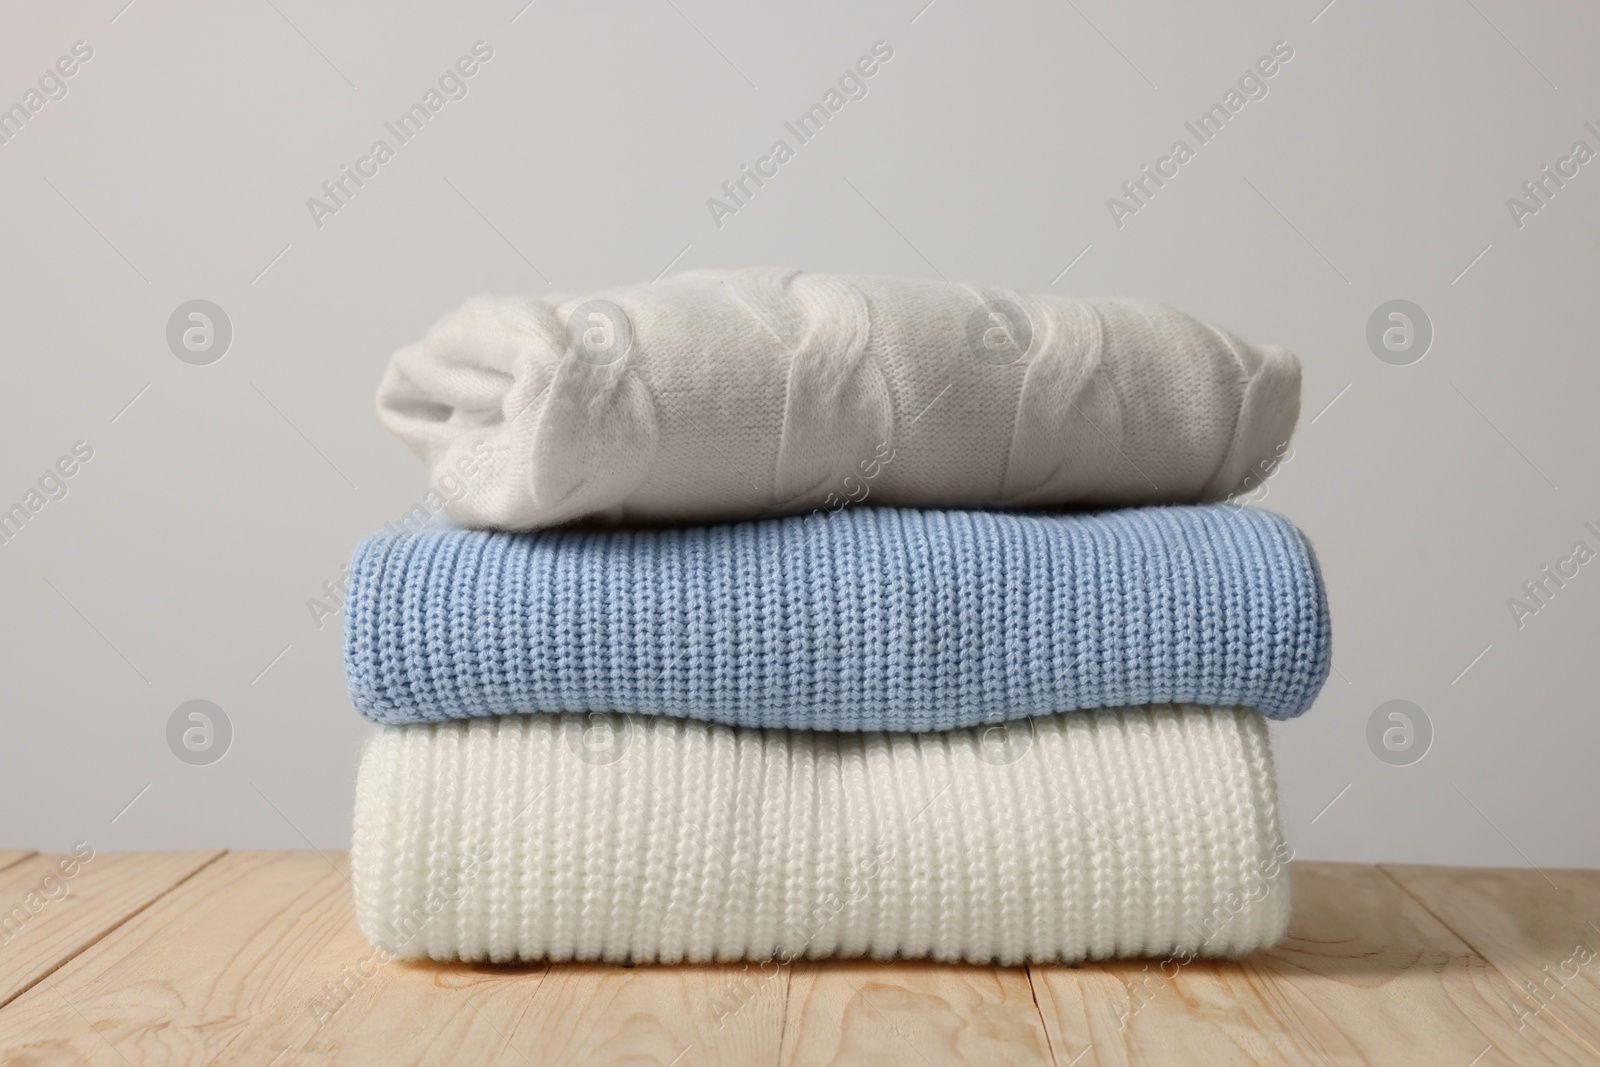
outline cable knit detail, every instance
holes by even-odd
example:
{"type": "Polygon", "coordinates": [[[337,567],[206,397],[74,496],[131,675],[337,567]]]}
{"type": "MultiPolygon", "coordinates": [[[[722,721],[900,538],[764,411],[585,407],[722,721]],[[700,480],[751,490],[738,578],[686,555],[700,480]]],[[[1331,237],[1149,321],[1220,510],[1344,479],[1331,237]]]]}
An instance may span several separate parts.
{"type": "Polygon", "coordinates": [[[1083,300],[943,283],[760,268],[737,271],[697,271],[592,297],[476,298],[436,324],[425,338],[396,352],[377,392],[379,418],[425,460],[434,485],[461,484],[448,509],[464,525],[528,530],[580,519],[637,522],[729,520],[801,512],[856,493],[850,485],[883,450],[895,457],[870,484],[874,504],[927,507],[1099,505],[1217,500],[1238,489],[1289,441],[1299,410],[1300,364],[1281,347],[1254,347],[1180,312],[1144,302],[1083,300]],[[589,324],[632,340],[599,360],[582,358],[573,343],[589,324]]]}
{"type": "Polygon", "coordinates": [[[352,867],[357,919],[372,943],[400,957],[481,960],[690,961],[835,957],[916,958],[1005,964],[1181,954],[1235,956],[1275,944],[1288,924],[1289,892],[1266,723],[1250,710],[1160,706],[1041,717],[1010,724],[933,734],[765,731],[651,717],[542,715],[384,729],[367,747],[358,780],[352,867]]]}
{"type": "MultiPolygon", "coordinates": [[[[841,457],[874,455],[879,445],[894,440],[892,399],[881,368],[866,350],[870,326],[866,302],[846,278],[792,271],[743,271],[728,277],[728,287],[790,356],[784,384],[784,410],[776,459],[776,483],[770,511],[793,511],[822,500],[856,472],[840,462],[841,457]]],[[[738,463],[738,453],[732,453],[728,462],[738,463]]]]}
{"type": "Polygon", "coordinates": [[[745,726],[846,730],[938,730],[1078,709],[1158,702],[1243,705],[1281,719],[1308,709],[1330,669],[1330,626],[1320,577],[1309,544],[1284,518],[1256,509],[1210,504],[1070,515],[848,508],[837,514],[721,525],[627,530],[562,529],[520,534],[449,530],[371,536],[354,554],[346,603],[346,669],[351,701],[376,722],[401,723],[523,712],[608,711],[684,716],[745,726]]]}

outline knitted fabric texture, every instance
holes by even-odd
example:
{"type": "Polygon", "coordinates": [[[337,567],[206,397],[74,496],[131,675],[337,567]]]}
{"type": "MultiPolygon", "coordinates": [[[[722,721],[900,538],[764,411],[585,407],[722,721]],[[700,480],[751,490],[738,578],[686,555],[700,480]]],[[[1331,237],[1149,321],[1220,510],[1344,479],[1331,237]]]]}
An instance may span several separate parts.
{"type": "Polygon", "coordinates": [[[1273,717],[1292,717],[1309,707],[1330,668],[1330,628],[1322,584],[1310,547],[1293,525],[1271,513],[1226,504],[1065,515],[851,508],[832,516],[634,530],[565,529],[521,534],[452,530],[370,536],[357,550],[349,570],[345,647],[348,686],[353,704],[377,722],[407,723],[506,713],[581,711],[676,715],[747,726],[844,730],[937,730],[1077,709],[1157,702],[1246,705],[1273,717]]]}
{"type": "Polygon", "coordinates": [[[440,505],[464,525],[525,530],[582,518],[639,522],[735,519],[805,511],[869,493],[874,504],[931,508],[1216,501],[1264,476],[1291,435],[1299,409],[1300,364],[1281,347],[1257,347],[1182,313],[1148,303],[1077,299],[947,283],[829,275],[768,268],[695,272],[594,297],[476,298],[439,322],[425,339],[395,353],[377,393],[379,418],[425,461],[440,505]]]}
{"type": "Polygon", "coordinates": [[[1247,710],[1162,706],[1043,717],[1012,724],[932,734],[834,733],[748,730],[676,719],[572,715],[508,717],[443,725],[384,728],[368,745],[358,778],[352,865],[356,916],[367,938],[395,956],[477,960],[689,961],[871,956],[1001,963],[1192,954],[1232,956],[1269,946],[1283,936],[1289,915],[1288,850],[1281,839],[1266,722],[1247,710]]]}

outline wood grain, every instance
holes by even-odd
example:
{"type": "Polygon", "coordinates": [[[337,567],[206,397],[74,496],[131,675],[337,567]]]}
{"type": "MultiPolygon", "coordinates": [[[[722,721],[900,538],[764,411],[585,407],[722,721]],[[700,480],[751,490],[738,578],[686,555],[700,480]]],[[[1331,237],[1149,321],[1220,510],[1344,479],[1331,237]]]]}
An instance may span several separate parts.
{"type": "Polygon", "coordinates": [[[1563,870],[1527,871],[1510,878],[1505,871],[1386,865],[1382,869],[1508,979],[1517,992],[1518,1024],[1524,1030],[1558,1028],[1581,1040],[1595,1063],[1600,1061],[1600,872],[1563,870]]]}
{"type": "Polygon", "coordinates": [[[1033,969],[1036,991],[1057,1058],[1087,1049],[1078,1065],[1166,1062],[1317,1064],[1422,1062],[1482,1067],[1502,1063],[1590,1064],[1591,1053],[1567,1034],[1518,1031],[1516,998],[1501,974],[1376,868],[1356,865],[1294,863],[1294,920],[1285,942],[1272,951],[1238,962],[1196,961],[1181,967],[1156,961],[1033,969]]]}
{"type": "Polygon", "coordinates": [[[36,854],[35,850],[25,849],[0,849],[0,872],[36,854]]]}
{"type": "Polygon", "coordinates": [[[1025,969],[961,966],[922,963],[814,962],[794,964],[781,1063],[789,1067],[831,1064],[894,1063],[1018,1065],[1051,1063],[1048,1043],[1025,969]]]}
{"type": "MultiPolygon", "coordinates": [[[[857,962],[672,967],[583,964],[507,967],[393,961],[371,948],[354,924],[344,857],[302,852],[99,855],[71,880],[71,892],[37,911],[0,955],[0,977],[22,991],[0,1009],[0,1062],[8,1064],[455,1064],[805,1065],[871,1063],[1092,1065],[1161,1062],[1332,1064],[1442,1063],[1450,1067],[1489,1067],[1503,1063],[1588,1064],[1600,1061],[1600,953],[1575,965],[1573,948],[1600,942],[1600,873],[1295,864],[1295,921],[1283,946],[1240,962],[1197,961],[1181,967],[1154,961],[1020,968],[857,962]]],[[[0,893],[24,894],[54,869],[55,857],[25,854],[0,872],[0,893]]]]}
{"type": "Polygon", "coordinates": [[[141,912],[0,1011],[0,1031],[6,1035],[0,1058],[5,1063],[171,1064],[270,1060],[284,1047],[292,1030],[303,1021],[309,996],[338,969],[325,949],[334,931],[348,924],[348,916],[326,906],[331,897],[348,898],[346,878],[316,853],[228,853],[141,912]]]}
{"type": "Polygon", "coordinates": [[[737,966],[633,967],[593,964],[510,967],[464,964],[391,962],[379,968],[358,996],[348,999],[281,1063],[324,1063],[335,1053],[356,1063],[411,1064],[770,1064],[776,1062],[787,984],[780,979],[752,989],[735,1004],[726,991],[741,974],[737,966]]]}
{"type": "Polygon", "coordinates": [[[0,871],[0,1007],[6,1004],[185,879],[221,855],[219,850],[130,854],[99,854],[85,860],[77,856],[37,855],[0,871]]]}
{"type": "Polygon", "coordinates": [[[321,954],[340,963],[313,990],[300,1029],[289,1033],[281,1065],[340,1061],[392,1064],[775,1064],[787,989],[786,976],[757,982],[743,965],[665,967],[576,964],[512,966],[396,961],[377,954],[356,929],[346,897],[320,903],[333,935],[321,954]]]}
{"type": "Polygon", "coordinates": [[[331,1061],[405,1063],[776,1063],[787,982],[764,982],[733,998],[728,986],[743,973],[739,966],[660,968],[577,965],[517,968],[393,961],[372,949],[354,925],[345,875],[314,853],[235,853],[221,859],[61,970],[50,984],[20,998],[0,1019],[16,1043],[0,1047],[4,1062],[177,1063],[254,1058],[280,1066],[331,1061]]]}
{"type": "Polygon", "coordinates": [[[552,967],[541,985],[539,1011],[527,1017],[506,1037],[528,1052],[539,1052],[541,1063],[650,1064],[776,1064],[789,981],[783,973],[764,978],[753,964],[748,971],[741,965],[623,967],[569,964],[552,967]]]}

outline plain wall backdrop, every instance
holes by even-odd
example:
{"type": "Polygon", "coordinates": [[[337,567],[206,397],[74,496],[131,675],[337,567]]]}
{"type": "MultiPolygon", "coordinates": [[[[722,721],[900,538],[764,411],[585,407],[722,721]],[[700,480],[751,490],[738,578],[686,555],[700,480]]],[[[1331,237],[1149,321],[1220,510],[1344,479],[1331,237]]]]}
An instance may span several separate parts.
{"type": "Polygon", "coordinates": [[[1335,674],[1308,715],[1273,727],[1288,837],[1301,858],[1513,865],[1600,866],[1596,781],[1600,564],[1575,561],[1576,541],[1600,551],[1597,319],[1600,222],[1600,152],[1600,13],[1592,5],[1496,0],[986,3],[958,0],[753,5],[711,0],[317,4],[302,0],[14,5],[0,19],[0,107],[23,106],[0,130],[1,509],[47,483],[51,498],[0,549],[1,845],[61,849],[345,847],[358,748],[372,730],[344,695],[339,617],[316,618],[359,536],[404,514],[427,491],[422,466],[375,421],[372,394],[389,355],[471,294],[589,291],[692,267],[767,264],[972,281],[1080,295],[1153,298],[1298,354],[1304,365],[1303,413],[1292,452],[1260,499],[1309,533],[1325,569],[1335,628],[1335,674]],[[736,213],[707,205],[881,40],[894,57],[736,213]],[[193,766],[168,747],[169,719],[191,699],[223,708],[233,732],[223,759],[193,766]],[[189,300],[213,301],[233,327],[228,351],[206,366],[173,355],[167,320],[189,300]],[[1368,319],[1389,300],[1413,301],[1433,328],[1424,358],[1394,366],[1369,345],[1368,319]],[[405,145],[386,129],[481,40],[493,54],[405,145]],[[1205,144],[1188,129],[1280,42],[1293,53],[1205,144]],[[1374,710],[1395,699],[1420,707],[1433,736],[1396,756],[1369,738],[1374,710]],[[306,204],[382,138],[395,152],[331,215],[306,204]],[[1122,190],[1182,139],[1194,154],[1138,204],[1122,190]],[[80,441],[93,455],[59,482],[45,474],[80,441]]]}

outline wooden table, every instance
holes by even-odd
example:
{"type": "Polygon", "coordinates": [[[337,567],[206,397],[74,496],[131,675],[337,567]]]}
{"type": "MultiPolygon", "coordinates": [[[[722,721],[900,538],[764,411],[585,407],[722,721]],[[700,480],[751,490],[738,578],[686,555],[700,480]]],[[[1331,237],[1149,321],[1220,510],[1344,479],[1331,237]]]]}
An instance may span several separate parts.
{"type": "Polygon", "coordinates": [[[1298,863],[1294,867],[1297,918],[1279,949],[1241,962],[1161,966],[1160,961],[1010,968],[844,962],[775,967],[574,965],[499,967],[382,962],[353,925],[343,855],[312,852],[181,852],[96,855],[62,878],[61,857],[0,850],[0,909],[0,955],[0,1062],[7,1064],[485,1064],[803,1064],[844,1063],[1097,1065],[1130,1063],[1419,1064],[1477,1067],[1508,1063],[1600,1064],[1600,873],[1298,863]]]}

